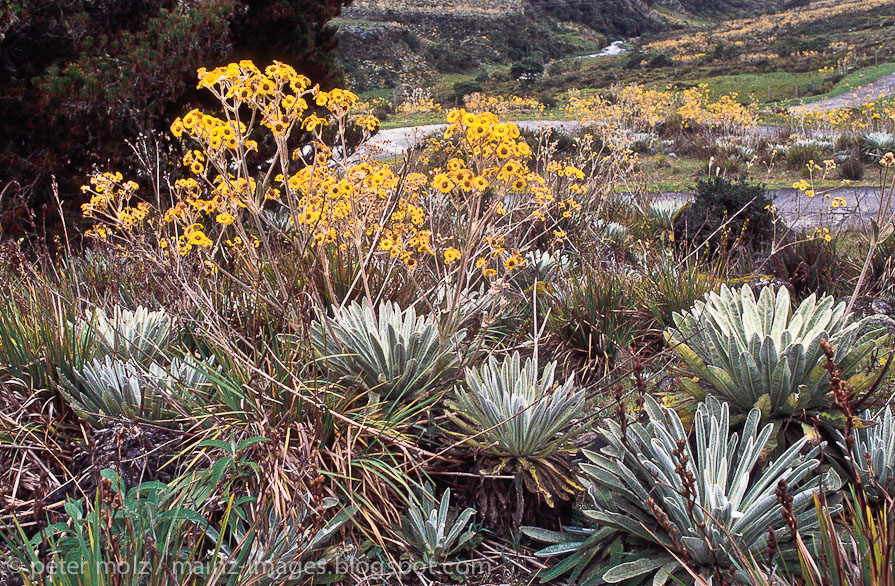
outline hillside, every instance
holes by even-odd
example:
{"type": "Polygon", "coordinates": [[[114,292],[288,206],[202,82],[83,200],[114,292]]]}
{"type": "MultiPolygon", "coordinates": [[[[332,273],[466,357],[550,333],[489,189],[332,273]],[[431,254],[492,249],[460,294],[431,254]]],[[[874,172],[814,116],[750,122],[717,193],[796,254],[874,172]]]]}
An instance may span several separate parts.
{"type": "Polygon", "coordinates": [[[774,9],[780,2],[759,2],[753,0],[437,0],[356,0],[335,23],[339,28],[341,63],[354,87],[362,91],[400,87],[428,86],[439,75],[477,71],[481,82],[488,80],[487,66],[504,65],[527,57],[543,63],[567,56],[594,52],[611,40],[676,29],[691,21],[758,13],[774,9]]]}
{"type": "Polygon", "coordinates": [[[422,86],[440,75],[473,71],[486,65],[505,64],[529,57],[543,62],[569,55],[590,52],[604,45],[608,38],[627,37],[661,29],[668,24],[640,0],[602,0],[593,6],[550,0],[357,0],[334,22],[339,28],[339,47],[341,61],[353,86],[361,91],[382,88],[422,86]]]}

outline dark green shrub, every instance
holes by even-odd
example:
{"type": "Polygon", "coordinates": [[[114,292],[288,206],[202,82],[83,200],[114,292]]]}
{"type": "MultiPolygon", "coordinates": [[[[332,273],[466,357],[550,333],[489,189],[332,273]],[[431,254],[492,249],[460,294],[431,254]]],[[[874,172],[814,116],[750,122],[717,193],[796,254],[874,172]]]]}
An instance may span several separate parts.
{"type": "Polygon", "coordinates": [[[476,81],[470,81],[461,81],[454,84],[452,88],[453,94],[453,99],[460,102],[465,96],[482,91],[483,89],[481,84],[476,81]]]}
{"type": "Polygon", "coordinates": [[[519,61],[513,63],[510,68],[510,74],[513,79],[520,80],[529,80],[534,78],[543,74],[545,68],[542,62],[533,57],[526,57],[519,61]]]}
{"type": "Polygon", "coordinates": [[[782,247],[769,258],[769,268],[775,277],[786,282],[795,299],[803,299],[813,293],[821,293],[837,297],[847,294],[851,289],[850,276],[855,276],[854,263],[840,253],[841,243],[836,238],[828,242],[822,238],[807,238],[804,233],[794,237],[792,242],[782,247]]]}
{"type": "Polygon", "coordinates": [[[696,184],[694,201],[682,214],[675,227],[675,237],[696,245],[708,244],[711,251],[718,252],[723,243],[725,250],[738,241],[750,249],[758,249],[769,242],[773,232],[774,214],[769,207],[771,203],[763,185],[749,183],[742,179],[733,181],[720,176],[701,178],[696,184]]]}
{"type": "Polygon", "coordinates": [[[843,158],[840,162],[838,168],[840,177],[845,180],[856,181],[862,180],[864,175],[864,164],[859,153],[851,153],[843,158]]]}
{"type": "Polygon", "coordinates": [[[435,68],[440,73],[462,73],[474,68],[477,64],[476,59],[468,52],[446,42],[440,42],[428,48],[429,57],[435,68]]]}
{"type": "Polygon", "coordinates": [[[666,67],[673,67],[674,63],[672,59],[667,55],[663,53],[657,53],[650,57],[648,64],[648,68],[652,69],[666,67]]]}
{"type": "Polygon", "coordinates": [[[632,51],[628,57],[624,65],[624,69],[636,69],[640,67],[644,60],[648,59],[645,54],[639,51],[632,51]]]}

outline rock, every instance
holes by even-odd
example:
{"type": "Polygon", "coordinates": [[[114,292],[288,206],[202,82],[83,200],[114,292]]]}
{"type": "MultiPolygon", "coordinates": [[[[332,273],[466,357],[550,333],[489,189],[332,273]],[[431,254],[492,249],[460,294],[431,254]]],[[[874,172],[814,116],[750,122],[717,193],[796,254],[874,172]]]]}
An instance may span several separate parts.
{"type": "Polygon", "coordinates": [[[659,392],[664,393],[669,393],[673,391],[677,383],[677,377],[670,375],[665,375],[659,380],[658,384],[658,388],[659,392]]]}
{"type": "Polygon", "coordinates": [[[881,314],[889,316],[893,314],[893,307],[888,303],[880,299],[874,299],[871,303],[871,308],[874,314],[881,314]]]}
{"type": "MultiPolygon", "coordinates": [[[[872,298],[865,296],[861,296],[856,299],[852,309],[852,313],[855,319],[857,319],[875,314],[872,307],[872,298]]],[[[842,303],[849,304],[850,300],[850,296],[844,296],[836,300],[836,304],[842,303]]]]}

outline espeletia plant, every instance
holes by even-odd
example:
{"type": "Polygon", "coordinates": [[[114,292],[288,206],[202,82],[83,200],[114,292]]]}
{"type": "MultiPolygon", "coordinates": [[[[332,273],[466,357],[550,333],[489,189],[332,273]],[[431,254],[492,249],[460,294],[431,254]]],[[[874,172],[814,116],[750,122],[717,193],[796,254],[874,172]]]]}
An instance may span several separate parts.
{"type": "Polygon", "coordinates": [[[866,156],[876,162],[884,156],[888,152],[895,152],[895,134],[884,132],[871,132],[861,137],[861,150],[866,156]]]}
{"type": "Polygon", "coordinates": [[[173,358],[164,365],[157,362],[153,363],[147,368],[133,358],[124,359],[111,353],[99,358],[95,358],[74,371],[72,380],[60,371],[60,391],[77,414],[94,426],[101,426],[110,419],[144,419],[159,422],[176,414],[172,407],[175,401],[180,404],[190,403],[195,393],[201,393],[209,384],[208,371],[213,368],[211,361],[200,361],[188,356],[182,359],[173,358]]]}
{"type": "Polygon", "coordinates": [[[433,486],[427,483],[418,499],[412,499],[408,514],[402,521],[401,525],[404,538],[411,551],[412,556],[427,564],[440,564],[449,560],[464,550],[479,544],[481,538],[475,528],[469,524],[476,511],[472,508],[467,508],[459,513],[451,508],[451,496],[450,489],[445,490],[440,500],[436,500],[433,486]]]}
{"type": "Polygon", "coordinates": [[[864,493],[872,501],[879,503],[885,502],[890,498],[895,498],[895,418],[887,405],[884,410],[874,416],[870,411],[865,411],[862,416],[863,424],[850,430],[852,437],[850,442],[840,435],[839,444],[846,456],[846,472],[851,472],[860,483],[864,493]]]}
{"type": "Polygon", "coordinates": [[[98,347],[96,351],[100,354],[115,354],[125,359],[133,358],[141,363],[148,364],[165,351],[172,331],[173,319],[164,309],[153,311],[141,305],[132,311],[116,305],[110,315],[100,307],[81,320],[80,327],[89,329],[93,335],[98,347]]]}
{"type": "MultiPolygon", "coordinates": [[[[697,406],[694,417],[692,439],[675,410],[660,406],[653,397],[645,397],[644,417],[623,424],[610,420],[596,433],[608,444],[598,452],[584,450],[586,461],[581,466],[593,507],[583,512],[601,530],[612,529],[634,554],[621,563],[605,567],[601,579],[607,583],[644,584],[693,583],[691,571],[707,580],[738,573],[738,561],[754,559],[769,567],[795,561],[794,529],[807,537],[816,525],[815,496],[828,496],[827,502],[834,511],[838,506],[835,495],[842,482],[833,470],[818,473],[824,443],[812,444],[807,437],[800,438],[774,460],[766,463],[766,451],[773,425],[760,426],[761,414],[757,409],[750,410],[740,433],[731,432],[729,406],[711,397],[697,406]],[[774,559],[767,559],[769,550],[774,550],[774,559]],[[769,548],[771,532],[776,545],[769,548]]],[[[611,552],[595,551],[590,563],[611,552]]],[[[607,539],[593,545],[612,543],[607,539]]]]}
{"type": "Polygon", "coordinates": [[[523,362],[516,351],[500,362],[493,356],[480,368],[467,369],[465,383],[448,404],[448,416],[467,439],[465,443],[492,462],[488,469],[491,474],[515,473],[520,475],[529,491],[541,495],[551,507],[556,497],[567,501],[581,488],[572,479],[572,456],[577,450],[570,441],[582,428],[577,422],[583,414],[585,392],[575,388],[572,377],[561,383],[555,381],[556,362],[550,362],[541,373],[531,357],[523,362]]]}
{"type": "Polygon", "coordinates": [[[318,502],[308,493],[297,493],[292,500],[292,505],[283,516],[271,503],[264,503],[250,513],[254,520],[235,515],[226,531],[213,527],[206,528],[206,534],[215,546],[210,566],[222,568],[237,583],[249,583],[261,586],[277,586],[287,584],[330,584],[338,581],[338,576],[332,567],[333,563],[348,558],[353,554],[354,546],[337,539],[339,530],[358,512],[356,507],[342,507],[336,498],[327,497],[318,502]]]}
{"type": "Polygon", "coordinates": [[[526,262],[524,266],[515,277],[514,281],[521,291],[530,294],[533,287],[546,288],[551,288],[561,280],[570,267],[570,262],[567,256],[561,252],[552,252],[535,249],[525,255],[526,262]]]}
{"type": "Polygon", "coordinates": [[[442,338],[436,319],[429,316],[418,316],[412,307],[403,312],[397,304],[385,301],[376,310],[367,302],[353,302],[345,308],[336,308],[331,315],[311,322],[311,339],[315,352],[332,380],[361,386],[382,400],[392,402],[404,399],[411,399],[429,389],[443,376],[456,368],[457,357],[451,340],[442,338]]]}
{"type": "Polygon", "coordinates": [[[834,417],[830,373],[825,367],[826,356],[820,342],[826,339],[833,347],[835,365],[842,370],[841,377],[858,391],[864,390],[873,379],[865,371],[868,357],[885,340],[885,331],[851,319],[844,302],[836,304],[832,296],[809,296],[793,311],[787,288],[763,287],[757,300],[751,287],[747,285],[736,291],[722,285],[720,293],[710,293],[689,310],[673,315],[675,326],[666,329],[665,336],[668,345],[699,381],[682,378],[679,385],[697,401],[712,395],[730,403],[732,411],[743,415],[754,407],[759,409],[764,419],[781,420],[790,418],[811,417],[823,413],[826,418],[834,417]]]}
{"type": "Polygon", "coordinates": [[[59,369],[59,390],[77,414],[95,426],[101,426],[109,420],[119,418],[161,420],[174,414],[170,408],[174,400],[183,403],[209,384],[208,373],[213,366],[212,361],[202,361],[187,355],[182,358],[168,356],[174,320],[165,310],[151,311],[141,306],[132,311],[115,306],[111,315],[99,308],[80,320],[75,327],[80,331],[88,333],[93,341],[90,358],[86,358],[83,364],[69,372],[59,369]]]}

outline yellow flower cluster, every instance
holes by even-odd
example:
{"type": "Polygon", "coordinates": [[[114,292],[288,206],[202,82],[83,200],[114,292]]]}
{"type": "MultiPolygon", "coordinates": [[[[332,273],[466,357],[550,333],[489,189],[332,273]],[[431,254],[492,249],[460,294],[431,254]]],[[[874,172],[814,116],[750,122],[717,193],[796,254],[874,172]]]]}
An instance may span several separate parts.
{"type": "Polygon", "coordinates": [[[775,14],[773,18],[763,16],[725,21],[719,28],[702,32],[687,34],[680,37],[652,42],[643,47],[651,52],[692,53],[707,46],[712,46],[720,40],[730,44],[758,38],[764,39],[770,45],[780,31],[790,29],[808,23],[825,20],[857,12],[866,12],[890,5],[891,0],[819,0],[806,7],[801,7],[775,14]]]}
{"type": "Polygon", "coordinates": [[[534,171],[529,165],[532,155],[531,147],[520,137],[519,127],[512,123],[501,122],[495,114],[487,112],[477,114],[463,109],[449,111],[447,118],[449,124],[442,140],[434,140],[429,147],[431,153],[448,154],[445,164],[432,170],[428,184],[436,199],[442,198],[447,205],[439,206],[442,217],[452,209],[454,217],[447,222],[460,228],[456,234],[440,234],[440,241],[444,241],[443,261],[447,266],[463,259],[475,259],[479,274],[487,278],[520,268],[526,263],[518,251],[508,252],[504,242],[520,223],[542,223],[555,227],[557,222],[570,217],[582,208],[575,197],[585,191],[585,173],[572,165],[557,164],[546,169],[545,175],[534,171]]]}
{"type": "Polygon", "coordinates": [[[411,174],[400,186],[398,178],[387,165],[374,162],[364,162],[350,166],[342,173],[335,173],[327,163],[330,154],[325,150],[318,154],[318,164],[303,168],[289,177],[277,176],[275,182],[281,183],[298,194],[294,221],[312,232],[316,245],[336,244],[344,250],[350,243],[363,240],[371,242],[378,236],[378,248],[403,261],[410,269],[416,266],[415,253],[434,254],[430,244],[431,231],[422,229],[428,217],[420,204],[420,196],[426,184],[426,177],[420,174],[411,174]],[[394,205],[393,195],[399,192],[400,196],[394,205]]]}
{"type": "Polygon", "coordinates": [[[756,113],[751,109],[738,103],[736,94],[723,95],[713,102],[710,91],[706,83],[682,92],[664,91],[644,88],[636,85],[612,88],[608,99],[598,95],[584,97],[578,92],[570,92],[566,111],[587,125],[596,128],[605,142],[615,147],[629,146],[631,134],[651,131],[659,125],[667,122],[671,116],[677,113],[686,127],[697,127],[714,128],[730,134],[756,125],[756,113]]]}
{"type": "MultiPolygon", "coordinates": [[[[871,99],[857,107],[838,108],[826,110],[818,110],[807,107],[796,111],[792,116],[792,124],[800,127],[851,131],[890,130],[895,129],[895,105],[889,105],[880,100],[871,99]]],[[[857,97],[857,93],[852,95],[857,97]]]]}
{"type": "Polygon", "coordinates": [[[406,95],[397,108],[397,113],[407,115],[442,111],[441,105],[435,102],[429,91],[422,88],[416,88],[406,95]]]}
{"type": "Polygon", "coordinates": [[[543,113],[546,108],[544,104],[534,98],[513,95],[507,96],[488,96],[478,92],[464,96],[464,103],[467,110],[476,113],[491,112],[499,116],[506,116],[515,114],[534,115],[543,113]]]}
{"type": "Polygon", "coordinates": [[[736,101],[737,94],[722,95],[715,101],[711,101],[711,92],[706,84],[700,84],[684,91],[680,97],[681,104],[677,111],[686,127],[698,126],[717,129],[726,134],[744,131],[756,125],[757,117],[755,111],[746,107],[736,101]]]}
{"type": "MultiPolygon", "coordinates": [[[[277,61],[263,71],[247,60],[211,70],[198,70],[198,87],[208,89],[219,101],[223,110],[217,117],[194,109],[173,122],[170,130],[175,137],[189,139],[193,145],[181,159],[189,175],[176,180],[171,190],[173,205],[158,215],[157,238],[162,248],[183,255],[194,249],[207,249],[213,255],[218,249],[218,242],[231,247],[259,247],[263,222],[258,219],[265,211],[285,208],[294,226],[303,228],[313,244],[345,243],[345,239],[372,239],[372,226],[383,226],[397,242],[416,242],[416,250],[428,250],[428,239],[418,233],[423,221],[420,207],[403,199],[391,214],[384,213],[386,197],[396,188],[396,180],[387,166],[377,165],[332,166],[332,153],[322,142],[321,133],[327,125],[336,124],[342,132],[348,120],[370,131],[378,127],[378,119],[361,110],[356,94],[338,88],[325,93],[292,68],[277,61]],[[259,150],[255,135],[266,130],[273,136],[277,151],[268,170],[256,180],[247,163],[247,152],[259,150]],[[300,149],[289,155],[288,138],[296,130],[307,132],[315,153],[308,162],[300,149]],[[289,171],[290,160],[301,159],[300,170],[289,171]]],[[[149,204],[128,205],[138,191],[136,183],[124,183],[121,174],[96,175],[84,189],[93,196],[83,209],[84,215],[96,219],[95,235],[133,235],[133,226],[148,216],[149,204]]],[[[405,254],[403,245],[395,248],[405,254]]]]}
{"type": "Polygon", "coordinates": [[[489,234],[484,237],[484,242],[488,249],[487,253],[478,257],[475,264],[475,268],[481,271],[482,276],[490,279],[496,277],[502,273],[507,273],[524,268],[527,262],[518,250],[507,251],[506,246],[506,242],[504,237],[497,234],[489,234]]]}
{"type": "Polygon", "coordinates": [[[82,186],[82,192],[91,196],[89,202],[82,204],[81,209],[84,217],[91,218],[97,222],[97,226],[88,231],[88,235],[106,238],[110,233],[110,228],[122,230],[132,230],[141,227],[150,212],[150,205],[146,202],[138,202],[132,205],[132,200],[139,187],[135,181],[126,181],[120,172],[113,173],[106,172],[96,174],[89,178],[90,184],[82,186]]]}

